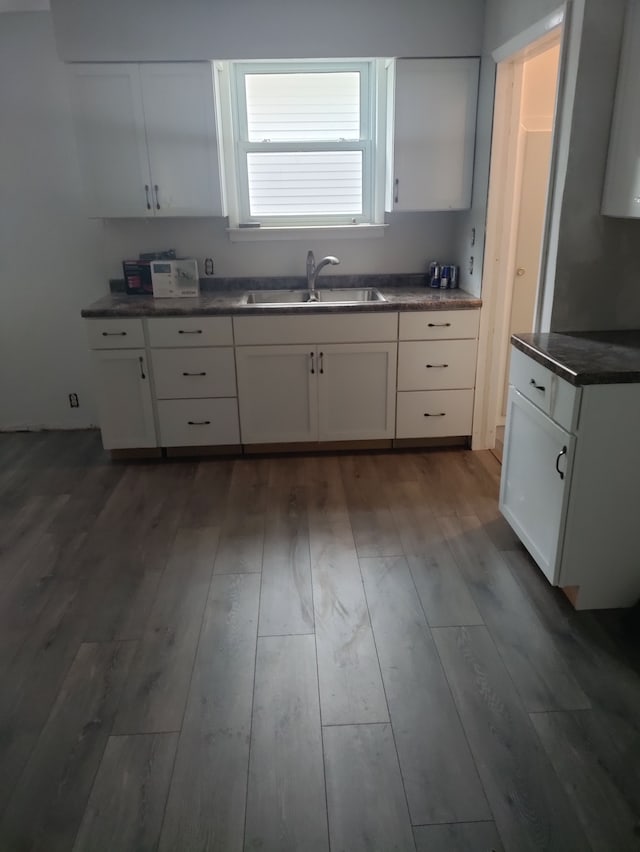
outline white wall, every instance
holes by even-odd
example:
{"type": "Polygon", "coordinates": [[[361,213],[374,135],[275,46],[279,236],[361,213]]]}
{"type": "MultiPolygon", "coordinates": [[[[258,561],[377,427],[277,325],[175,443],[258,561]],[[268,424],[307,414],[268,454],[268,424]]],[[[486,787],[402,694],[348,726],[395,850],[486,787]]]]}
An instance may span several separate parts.
{"type": "Polygon", "coordinates": [[[484,0],[314,0],[158,0],[53,0],[52,7],[60,56],[66,61],[89,61],[227,59],[376,56],[422,56],[479,55],[482,40],[484,0]]]}
{"type": "Polygon", "coordinates": [[[81,215],[79,178],[72,132],[64,69],[56,57],[50,15],[45,12],[26,14],[2,14],[0,18],[0,199],[0,429],[47,426],[65,428],[85,426],[94,421],[88,374],[88,355],[79,309],[105,292],[105,285],[94,263],[100,229],[81,215]],[[71,392],[78,393],[82,407],[71,411],[66,397],[71,392]]]}

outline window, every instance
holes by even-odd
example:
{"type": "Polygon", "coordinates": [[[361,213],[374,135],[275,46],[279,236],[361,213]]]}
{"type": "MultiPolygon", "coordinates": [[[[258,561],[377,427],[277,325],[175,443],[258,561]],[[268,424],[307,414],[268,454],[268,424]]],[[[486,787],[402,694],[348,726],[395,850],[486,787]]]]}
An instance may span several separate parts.
{"type": "MultiPolygon", "coordinates": [[[[224,167],[231,226],[252,225],[287,227],[370,224],[383,221],[382,191],[377,188],[377,140],[385,138],[379,125],[383,111],[379,102],[381,91],[376,60],[342,62],[235,62],[223,67],[228,73],[226,145],[224,167]]],[[[222,122],[226,118],[223,98],[222,122]]]]}

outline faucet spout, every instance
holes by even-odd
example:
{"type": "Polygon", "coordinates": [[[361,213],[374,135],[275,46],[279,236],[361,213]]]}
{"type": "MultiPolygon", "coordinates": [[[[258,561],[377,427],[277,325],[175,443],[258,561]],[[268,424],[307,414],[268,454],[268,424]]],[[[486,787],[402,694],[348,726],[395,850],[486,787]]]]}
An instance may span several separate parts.
{"type": "Polygon", "coordinates": [[[309,250],[307,256],[306,265],[307,283],[309,294],[308,301],[319,301],[316,290],[317,278],[321,270],[328,265],[337,265],[341,262],[336,256],[327,256],[323,258],[316,264],[313,251],[309,250]]]}

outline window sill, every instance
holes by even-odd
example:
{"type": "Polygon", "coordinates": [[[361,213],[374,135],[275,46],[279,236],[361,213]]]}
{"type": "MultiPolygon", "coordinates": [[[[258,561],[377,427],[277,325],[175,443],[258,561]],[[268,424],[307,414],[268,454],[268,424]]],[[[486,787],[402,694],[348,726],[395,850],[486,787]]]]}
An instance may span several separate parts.
{"type": "Polygon", "coordinates": [[[362,224],[358,225],[297,226],[289,227],[226,228],[230,242],[282,240],[300,240],[319,239],[325,237],[330,237],[334,239],[354,239],[382,237],[389,224],[362,224]]]}

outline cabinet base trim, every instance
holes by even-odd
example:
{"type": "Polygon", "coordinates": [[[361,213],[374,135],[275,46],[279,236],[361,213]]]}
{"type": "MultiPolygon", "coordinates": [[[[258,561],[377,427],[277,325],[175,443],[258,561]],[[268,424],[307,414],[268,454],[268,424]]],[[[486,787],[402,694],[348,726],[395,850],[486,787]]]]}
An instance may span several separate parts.
{"type": "Polygon", "coordinates": [[[323,452],[329,452],[355,450],[366,450],[393,449],[393,439],[376,439],[373,440],[318,442],[269,443],[244,445],[244,453],[248,455],[253,454],[276,453],[323,452]]]}
{"type": "Polygon", "coordinates": [[[459,446],[470,447],[470,436],[442,436],[444,437],[420,438],[412,438],[394,439],[393,443],[393,447],[398,449],[411,448],[423,448],[440,447],[459,446]]]}
{"type": "Polygon", "coordinates": [[[115,449],[107,451],[112,461],[123,461],[139,459],[162,458],[163,454],[162,448],[156,447],[151,448],[137,448],[115,449]]]}
{"type": "Polygon", "coordinates": [[[207,445],[199,446],[190,446],[168,447],[164,450],[168,458],[198,456],[225,456],[242,455],[242,445],[236,445],[208,446],[207,445]]]}

